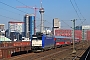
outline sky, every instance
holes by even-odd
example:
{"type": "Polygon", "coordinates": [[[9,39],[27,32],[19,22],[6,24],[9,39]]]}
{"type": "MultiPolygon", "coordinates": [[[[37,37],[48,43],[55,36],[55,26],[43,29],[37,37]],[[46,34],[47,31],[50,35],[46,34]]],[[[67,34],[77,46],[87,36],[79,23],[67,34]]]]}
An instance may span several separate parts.
{"type": "MultiPolygon", "coordinates": [[[[89,21],[90,17],[90,0],[42,0],[42,6],[43,6],[45,11],[44,14],[44,26],[52,27],[53,26],[52,22],[54,18],[59,18],[59,19],[61,23],[61,28],[66,28],[68,29],[73,26],[72,23],[72,21],[70,20],[76,19],[75,24],[75,26],[82,25],[90,25],[90,19],[89,21]]],[[[0,0],[0,24],[5,24],[5,29],[9,28],[8,27],[8,22],[11,21],[23,21],[24,19],[25,14],[32,14],[34,13],[34,9],[28,8],[17,8],[20,6],[27,6],[40,8],[40,0],[0,0]]],[[[36,16],[36,28],[39,29],[40,25],[40,16],[39,9],[37,9],[36,16]]]]}

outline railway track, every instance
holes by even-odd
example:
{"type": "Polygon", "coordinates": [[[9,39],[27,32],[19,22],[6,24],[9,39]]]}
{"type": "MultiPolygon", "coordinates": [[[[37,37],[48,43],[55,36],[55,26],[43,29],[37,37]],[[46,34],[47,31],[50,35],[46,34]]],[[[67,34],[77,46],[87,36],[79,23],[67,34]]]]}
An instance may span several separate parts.
{"type": "Polygon", "coordinates": [[[75,50],[77,51],[76,54],[71,54],[73,53],[67,54],[69,55],[62,59],[63,60],[79,60],[84,53],[87,49],[89,46],[90,45],[86,43],[88,42],[84,42],[80,45],[75,47],[79,47],[75,50]]]}
{"type": "Polygon", "coordinates": [[[79,60],[82,55],[86,50],[88,48],[89,44],[86,43],[88,42],[82,42],[78,44],[75,44],[75,47],[77,47],[76,50],[77,51],[76,54],[72,54],[72,45],[59,48],[50,50],[44,52],[34,53],[30,53],[17,56],[13,57],[12,57],[9,59],[3,59],[6,60],[75,60],[75,59],[79,60]],[[82,46],[82,44],[83,44],[83,45],[82,46]]]}
{"type": "MultiPolygon", "coordinates": [[[[68,59],[68,60],[76,59],[78,57],[74,53],[72,58],[72,48],[69,48],[68,47],[66,48],[66,47],[65,48],[62,48],[63,50],[61,51],[56,52],[57,54],[52,54],[52,56],[50,54],[49,57],[43,59],[39,59],[39,60],[44,60],[44,59],[47,59],[47,60],[56,60],[57,59],[57,60],[60,60],[61,59],[61,60],[65,60],[68,59]],[[67,49],[66,51],[65,49],[67,49]],[[66,52],[65,54],[64,52],[66,52]],[[65,50],[65,51],[64,50],[65,50]],[[67,52],[66,52],[67,51],[67,52]],[[68,53],[67,52],[68,52],[68,53]]],[[[78,48],[79,46],[77,45],[78,48]]],[[[78,54],[77,55],[78,55],[78,54]]]]}

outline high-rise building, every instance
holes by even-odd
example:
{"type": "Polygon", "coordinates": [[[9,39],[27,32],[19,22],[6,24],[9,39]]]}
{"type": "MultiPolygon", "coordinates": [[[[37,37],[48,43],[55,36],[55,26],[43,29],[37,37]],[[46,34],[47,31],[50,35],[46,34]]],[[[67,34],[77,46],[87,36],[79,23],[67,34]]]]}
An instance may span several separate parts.
{"type": "Polygon", "coordinates": [[[54,18],[53,21],[53,28],[61,28],[61,23],[59,19],[58,18],[54,18]]]}
{"type": "Polygon", "coordinates": [[[30,38],[34,33],[34,27],[35,23],[34,25],[35,15],[33,14],[26,14],[24,17],[24,28],[25,36],[26,38],[30,38]]]}
{"type": "Polygon", "coordinates": [[[8,24],[8,30],[5,32],[8,38],[10,38],[13,42],[15,38],[16,39],[19,38],[19,34],[23,33],[22,32],[22,27],[24,23],[25,22],[17,21],[9,21],[8,24]]]}
{"type": "Polygon", "coordinates": [[[82,26],[77,26],[76,25],[75,30],[82,30],[82,26]]]}
{"type": "Polygon", "coordinates": [[[87,39],[87,37],[90,37],[88,36],[89,32],[88,32],[90,30],[90,25],[84,25],[82,26],[82,40],[86,40],[87,39]],[[87,32],[88,32],[88,33],[87,32]]]}
{"type": "Polygon", "coordinates": [[[54,36],[55,34],[55,30],[62,28],[61,27],[61,23],[59,19],[58,18],[54,18],[53,21],[53,29],[52,29],[54,36]]]}
{"type": "Polygon", "coordinates": [[[22,33],[22,26],[24,23],[25,22],[17,21],[9,21],[8,24],[8,28],[10,32],[17,32],[22,33]]]}

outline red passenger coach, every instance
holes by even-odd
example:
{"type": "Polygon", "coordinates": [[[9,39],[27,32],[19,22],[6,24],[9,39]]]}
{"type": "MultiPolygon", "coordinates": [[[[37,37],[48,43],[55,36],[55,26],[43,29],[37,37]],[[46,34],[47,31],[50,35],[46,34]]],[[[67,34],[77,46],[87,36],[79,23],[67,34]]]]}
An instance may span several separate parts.
{"type": "Polygon", "coordinates": [[[87,33],[87,37],[86,40],[90,40],[90,30],[89,30],[85,33],[87,33]]]}
{"type": "Polygon", "coordinates": [[[78,40],[82,40],[82,30],[75,30],[75,38],[80,39],[78,40]]]}
{"type": "Polygon", "coordinates": [[[56,45],[57,47],[60,46],[67,45],[71,44],[71,37],[59,36],[55,36],[56,45]]]}
{"type": "Polygon", "coordinates": [[[70,45],[72,40],[72,38],[70,37],[66,37],[65,40],[65,45],[70,45]]]}
{"type": "Polygon", "coordinates": [[[59,45],[60,46],[65,44],[64,39],[62,38],[56,38],[56,45],[58,46],[59,45]]]}

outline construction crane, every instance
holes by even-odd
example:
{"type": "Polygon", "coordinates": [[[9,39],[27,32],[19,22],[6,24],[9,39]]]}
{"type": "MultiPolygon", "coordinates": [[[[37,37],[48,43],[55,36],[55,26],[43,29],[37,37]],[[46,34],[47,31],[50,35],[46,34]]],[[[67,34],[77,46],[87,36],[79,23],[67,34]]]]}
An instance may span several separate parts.
{"type": "Polygon", "coordinates": [[[41,6],[40,8],[28,6],[20,6],[16,8],[29,8],[34,9],[35,18],[34,23],[34,33],[36,36],[36,12],[39,8],[39,11],[41,15],[41,22],[40,26],[41,24],[40,28],[40,32],[43,33],[44,29],[44,24],[43,20],[44,22],[43,18],[44,12],[45,12],[43,7],[42,6],[42,0],[40,0],[41,6]]]}
{"type": "Polygon", "coordinates": [[[40,8],[28,6],[19,6],[16,8],[29,8],[34,9],[35,20],[34,21],[34,35],[36,35],[36,14],[37,10],[41,9],[40,8]]]}

